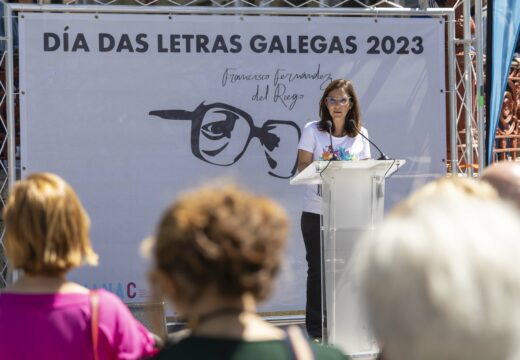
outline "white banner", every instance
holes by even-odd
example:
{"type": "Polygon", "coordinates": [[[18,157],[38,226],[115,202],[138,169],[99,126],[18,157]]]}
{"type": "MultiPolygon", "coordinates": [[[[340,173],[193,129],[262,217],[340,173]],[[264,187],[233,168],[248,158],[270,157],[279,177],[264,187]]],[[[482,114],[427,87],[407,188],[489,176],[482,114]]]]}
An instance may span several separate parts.
{"type": "Polygon", "coordinates": [[[289,187],[288,177],[294,174],[300,129],[309,121],[318,120],[318,102],[325,87],[334,78],[352,79],[361,101],[363,123],[375,143],[390,156],[407,160],[407,165],[387,183],[386,200],[389,207],[426,179],[445,173],[446,139],[445,131],[444,58],[444,24],[437,18],[363,18],[349,17],[156,15],[25,13],[20,16],[21,152],[22,175],[37,171],[50,171],[63,175],[78,192],[92,220],[92,241],[102,260],[98,268],[81,268],[72,277],[88,287],[104,287],[115,292],[125,301],[145,301],[149,294],[145,276],[147,265],[138,255],[138,242],[152,233],[161,211],[184,189],[224,176],[256,192],[274,197],[287,208],[293,223],[285,264],[274,295],[261,309],[267,311],[302,310],[305,303],[306,264],[299,223],[304,187],[289,187]]]}

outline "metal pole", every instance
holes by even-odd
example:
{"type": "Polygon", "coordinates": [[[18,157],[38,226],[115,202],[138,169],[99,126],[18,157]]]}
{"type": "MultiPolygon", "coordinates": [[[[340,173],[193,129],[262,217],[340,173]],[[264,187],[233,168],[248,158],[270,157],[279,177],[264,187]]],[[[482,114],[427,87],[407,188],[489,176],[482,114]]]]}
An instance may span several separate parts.
{"type": "MultiPolygon", "coordinates": [[[[13,46],[13,24],[12,11],[8,3],[4,3],[4,26],[6,38],[6,90],[6,109],[7,141],[7,167],[8,189],[11,190],[16,180],[16,139],[14,107],[14,69],[13,46]]],[[[17,276],[16,272],[8,271],[6,282],[11,282],[15,281],[17,276]]]]}
{"type": "MultiPolygon", "coordinates": [[[[333,15],[339,16],[343,15],[348,16],[354,15],[365,16],[374,16],[374,7],[360,8],[343,8],[339,7],[335,8],[319,7],[294,8],[266,7],[218,7],[162,6],[145,7],[133,6],[82,5],[61,5],[47,4],[43,5],[11,3],[10,6],[12,11],[20,11],[29,12],[33,11],[44,12],[90,13],[134,13],[139,14],[143,13],[148,14],[206,14],[253,15],[257,14],[270,15],[314,15],[318,16],[333,15]]],[[[421,10],[405,8],[377,8],[377,14],[384,15],[407,16],[442,16],[446,15],[446,9],[438,8],[434,8],[426,10],[421,10]]]]}
{"type": "Polygon", "coordinates": [[[15,130],[14,101],[14,69],[13,46],[12,12],[12,10],[8,4],[4,4],[4,25],[6,36],[6,91],[7,139],[8,182],[8,184],[10,190],[16,181],[16,177],[15,130]]]}
{"type": "Polygon", "coordinates": [[[457,129],[456,92],[455,81],[456,83],[455,54],[455,13],[451,11],[448,15],[447,29],[448,35],[448,85],[449,103],[450,145],[450,151],[451,173],[455,175],[458,173],[458,159],[457,136],[457,129]]]}
{"type": "Polygon", "coordinates": [[[471,17],[470,0],[465,0],[463,4],[463,19],[464,41],[464,79],[465,97],[464,95],[465,103],[465,119],[466,141],[466,173],[469,177],[473,175],[473,171],[472,167],[473,163],[473,133],[472,120],[473,116],[472,93],[472,70],[471,47],[472,43],[471,34],[471,17]]]}
{"type": "Polygon", "coordinates": [[[476,43],[476,88],[477,110],[478,138],[478,156],[479,174],[481,174],[484,169],[485,163],[485,128],[484,105],[484,85],[483,62],[483,30],[482,26],[484,26],[482,16],[482,0],[475,0],[475,7],[476,43]]]}

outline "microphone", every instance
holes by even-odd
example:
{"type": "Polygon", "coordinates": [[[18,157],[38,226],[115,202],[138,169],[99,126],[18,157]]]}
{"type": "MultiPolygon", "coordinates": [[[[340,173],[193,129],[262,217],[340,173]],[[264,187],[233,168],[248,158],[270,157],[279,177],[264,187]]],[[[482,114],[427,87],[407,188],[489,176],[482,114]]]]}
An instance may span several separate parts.
{"type": "Polygon", "coordinates": [[[372,142],[369,138],[364,135],[358,127],[357,127],[354,119],[349,119],[347,123],[347,124],[357,130],[360,135],[364,138],[379,151],[380,155],[380,157],[376,160],[390,160],[390,158],[382,152],[376,144],[372,142]]]}
{"type": "Polygon", "coordinates": [[[329,133],[330,145],[330,146],[332,157],[329,161],[337,160],[333,150],[333,145],[331,133],[332,131],[332,122],[331,120],[327,120],[326,122],[325,120],[325,124],[329,133]]]}

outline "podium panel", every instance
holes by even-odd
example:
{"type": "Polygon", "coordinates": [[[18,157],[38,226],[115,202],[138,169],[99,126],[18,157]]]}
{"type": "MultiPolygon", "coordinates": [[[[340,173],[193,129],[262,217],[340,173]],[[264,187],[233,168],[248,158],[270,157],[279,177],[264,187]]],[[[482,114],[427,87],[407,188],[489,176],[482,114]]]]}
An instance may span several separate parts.
{"type": "Polygon", "coordinates": [[[359,297],[359,292],[354,285],[351,259],[356,243],[362,235],[373,231],[383,216],[384,208],[384,193],[385,179],[406,162],[402,160],[364,160],[356,161],[314,162],[291,181],[291,184],[322,184],[322,237],[321,241],[322,259],[322,277],[323,329],[324,342],[341,348],[346,354],[360,357],[364,355],[371,356],[378,351],[377,343],[368,326],[359,297]]]}

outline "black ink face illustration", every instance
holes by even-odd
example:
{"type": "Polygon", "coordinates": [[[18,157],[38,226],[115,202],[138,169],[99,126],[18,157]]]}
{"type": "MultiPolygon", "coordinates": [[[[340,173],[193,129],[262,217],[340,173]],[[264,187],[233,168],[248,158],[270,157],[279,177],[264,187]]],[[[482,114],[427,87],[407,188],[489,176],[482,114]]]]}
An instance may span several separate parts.
{"type": "Polygon", "coordinates": [[[251,116],[243,110],[224,103],[216,103],[205,105],[203,101],[194,111],[178,110],[160,110],[150,111],[149,115],[171,120],[191,120],[191,149],[193,154],[201,160],[214,165],[223,166],[230,166],[237,162],[245,152],[251,140],[256,137],[263,147],[265,156],[269,166],[268,175],[280,178],[288,178],[295,174],[297,165],[296,160],[296,149],[300,138],[301,132],[297,124],[291,121],[281,120],[268,120],[260,127],[256,127],[251,116]],[[295,156],[286,156],[293,153],[295,156]]]}

